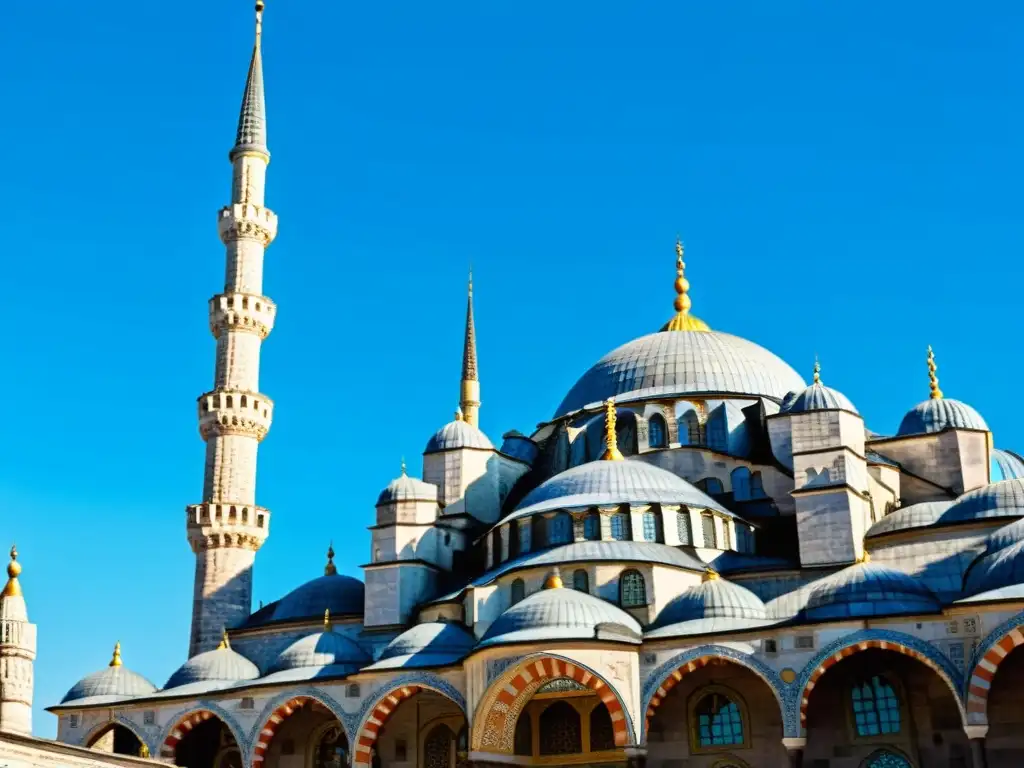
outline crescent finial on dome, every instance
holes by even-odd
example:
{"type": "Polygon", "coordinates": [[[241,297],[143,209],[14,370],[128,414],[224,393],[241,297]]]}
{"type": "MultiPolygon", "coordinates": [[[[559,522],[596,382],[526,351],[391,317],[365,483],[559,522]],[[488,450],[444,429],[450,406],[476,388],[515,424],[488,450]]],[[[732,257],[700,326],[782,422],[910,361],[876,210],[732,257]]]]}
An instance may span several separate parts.
{"type": "Polygon", "coordinates": [[[325,566],[325,575],[331,576],[337,574],[337,570],[334,561],[335,552],[333,549],[333,542],[331,542],[327,551],[327,562],[325,566]]]}
{"type": "Polygon", "coordinates": [[[675,289],[677,294],[674,304],[676,313],[672,319],[662,327],[661,331],[710,331],[709,326],[698,318],[689,314],[692,303],[688,295],[690,285],[684,274],[685,267],[684,256],[684,247],[681,241],[677,236],[676,247],[676,263],[677,277],[675,283],[675,289]]]}
{"type": "Polygon", "coordinates": [[[616,412],[613,398],[607,398],[605,405],[606,431],[606,450],[602,457],[603,460],[620,461],[624,458],[617,445],[616,420],[616,412]]]}
{"type": "Polygon", "coordinates": [[[937,367],[933,350],[930,344],[927,349],[927,361],[929,373],[930,399],[943,399],[943,393],[939,386],[939,381],[936,373],[937,367]]]}
{"type": "Polygon", "coordinates": [[[821,368],[820,363],[816,355],[815,360],[813,372],[813,384],[821,384],[821,375],[820,377],[821,368]]]}
{"type": "Polygon", "coordinates": [[[112,659],[108,666],[112,667],[121,667],[123,664],[121,654],[121,645],[119,641],[115,643],[112,659]]]}
{"type": "Polygon", "coordinates": [[[10,552],[10,561],[7,567],[8,580],[2,592],[0,592],[0,597],[14,597],[22,595],[22,592],[18,578],[22,571],[22,566],[17,561],[18,553],[15,545],[12,545],[10,552]]]}

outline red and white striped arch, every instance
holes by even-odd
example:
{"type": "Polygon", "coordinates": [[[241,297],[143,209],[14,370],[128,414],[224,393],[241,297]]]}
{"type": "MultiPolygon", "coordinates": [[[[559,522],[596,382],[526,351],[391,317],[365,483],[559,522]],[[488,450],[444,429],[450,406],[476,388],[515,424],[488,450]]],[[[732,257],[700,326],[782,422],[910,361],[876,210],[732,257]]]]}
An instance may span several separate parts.
{"type": "Polygon", "coordinates": [[[161,747],[160,753],[162,758],[174,759],[178,743],[186,737],[192,729],[206,721],[218,717],[213,713],[206,710],[200,710],[189,713],[185,716],[172,728],[161,747]]]}
{"type": "Polygon", "coordinates": [[[275,708],[261,728],[253,749],[252,764],[254,768],[262,766],[274,737],[285,720],[304,705],[317,699],[307,696],[299,696],[288,700],[275,708]]]}
{"type": "Polygon", "coordinates": [[[968,687],[967,709],[968,715],[980,716],[987,720],[987,701],[992,682],[999,667],[1008,654],[1024,643],[1024,627],[1018,627],[1010,630],[987,650],[972,672],[968,687]]]}
{"type": "Polygon", "coordinates": [[[382,727],[401,703],[406,699],[410,698],[420,692],[422,688],[418,686],[404,686],[391,691],[382,697],[367,717],[356,739],[352,768],[370,768],[372,759],[372,751],[382,727]]]}

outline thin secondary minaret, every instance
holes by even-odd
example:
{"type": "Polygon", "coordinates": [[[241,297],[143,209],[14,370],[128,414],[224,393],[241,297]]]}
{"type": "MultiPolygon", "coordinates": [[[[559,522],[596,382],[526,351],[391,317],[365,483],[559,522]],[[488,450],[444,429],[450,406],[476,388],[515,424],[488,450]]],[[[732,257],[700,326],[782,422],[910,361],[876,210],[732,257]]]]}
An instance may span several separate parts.
{"type": "Polygon", "coordinates": [[[274,303],[262,294],[264,251],[277,234],[277,216],[264,206],[265,178],[270,158],[266,133],[266,114],[261,52],[263,0],[257,0],[255,42],[243,97],[235,144],[229,155],[233,170],[231,204],[219,211],[219,235],[227,250],[224,292],[210,299],[209,324],[216,341],[214,389],[198,398],[200,435],[207,442],[202,503],[187,507],[187,531],[196,561],[190,655],[217,648],[225,628],[238,625],[251,614],[252,572],[256,553],[268,535],[270,512],[254,503],[258,445],[271,427],[273,403],[259,391],[260,345],[272,329],[276,311],[274,303]]]}
{"type": "Polygon", "coordinates": [[[480,387],[477,366],[477,357],[473,305],[473,291],[472,272],[470,271],[468,286],[468,296],[461,384],[460,391],[460,407],[463,418],[469,425],[479,427],[480,387]]]}
{"type": "Polygon", "coordinates": [[[36,627],[28,621],[26,606],[19,580],[22,569],[17,560],[17,550],[13,546],[10,551],[10,561],[7,566],[7,581],[0,593],[0,731],[28,734],[32,733],[32,714],[34,669],[33,665],[36,653],[36,627]]]}

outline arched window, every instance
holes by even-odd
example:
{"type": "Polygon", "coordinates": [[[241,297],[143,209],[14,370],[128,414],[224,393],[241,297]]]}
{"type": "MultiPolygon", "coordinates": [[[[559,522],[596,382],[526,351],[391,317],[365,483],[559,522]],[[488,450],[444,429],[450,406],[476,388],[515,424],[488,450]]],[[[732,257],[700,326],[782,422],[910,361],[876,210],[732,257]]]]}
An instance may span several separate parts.
{"type": "Polygon", "coordinates": [[[591,752],[610,750],[615,749],[614,731],[610,714],[606,706],[602,703],[597,705],[590,713],[590,743],[589,748],[591,752]]]}
{"type": "Polygon", "coordinates": [[[755,499],[766,498],[766,494],[764,490],[762,474],[759,470],[751,474],[750,481],[750,486],[751,498],[755,499]]]}
{"type": "Polygon", "coordinates": [[[577,710],[569,704],[563,701],[557,701],[543,711],[539,718],[540,740],[540,756],[551,755],[573,754],[582,753],[582,733],[580,716],[577,710]]]}
{"type": "Polygon", "coordinates": [[[531,551],[537,551],[547,546],[547,521],[542,515],[538,514],[531,517],[531,551]]]}
{"type": "Polygon", "coordinates": [[[912,768],[911,764],[907,758],[900,754],[887,749],[881,749],[872,754],[863,764],[867,768],[912,768]]]}
{"type": "Polygon", "coordinates": [[[573,589],[582,592],[589,593],[589,576],[586,570],[582,569],[576,569],[573,574],[573,589]]]}
{"type": "Polygon", "coordinates": [[[570,514],[565,511],[560,511],[548,522],[548,545],[554,545],[567,544],[572,542],[572,520],[570,514]]]}
{"type": "Polygon", "coordinates": [[[658,414],[653,414],[649,420],[648,425],[648,444],[650,448],[663,448],[667,446],[667,426],[664,418],[658,414]]]}
{"type": "Polygon", "coordinates": [[[720,480],[716,478],[704,478],[697,481],[694,485],[699,489],[710,495],[716,495],[724,493],[724,488],[720,480]]]}
{"type": "Polygon", "coordinates": [[[508,527],[509,553],[509,558],[512,559],[519,556],[521,552],[520,547],[521,544],[519,530],[519,526],[517,521],[513,521],[508,527]]]}
{"type": "Polygon", "coordinates": [[[601,540],[601,524],[600,515],[596,510],[587,513],[584,522],[584,538],[587,540],[601,540]]]}
{"type": "Polygon", "coordinates": [[[522,579],[516,579],[511,583],[510,590],[510,605],[514,605],[523,600],[525,596],[525,585],[522,579]]]}
{"type": "Polygon", "coordinates": [[[702,513],[701,518],[703,541],[703,546],[709,548],[717,548],[717,541],[714,517],[709,513],[702,513]]]}
{"type": "Polygon", "coordinates": [[[502,562],[502,541],[500,528],[497,528],[492,531],[491,539],[492,563],[496,566],[502,562]]]}
{"type": "Polygon", "coordinates": [[[518,527],[519,550],[519,554],[524,554],[530,552],[531,548],[531,526],[527,520],[521,519],[517,521],[518,527]]]}
{"type": "Polygon", "coordinates": [[[619,512],[614,514],[610,518],[610,532],[612,540],[621,541],[628,541],[632,539],[630,518],[628,513],[619,512]]]}
{"type": "Polygon", "coordinates": [[[681,445],[700,445],[701,443],[699,416],[695,410],[690,410],[678,415],[677,419],[678,423],[679,441],[681,445]]]}
{"type": "Polygon", "coordinates": [[[620,578],[620,605],[623,607],[638,607],[647,605],[647,600],[645,582],[643,575],[637,570],[631,569],[623,572],[620,578]]]}
{"type": "Polygon", "coordinates": [[[690,517],[689,510],[684,507],[678,511],[676,515],[677,533],[681,545],[690,545],[693,543],[690,517]]]}
{"type": "Polygon", "coordinates": [[[430,731],[424,743],[424,759],[423,764],[424,768],[451,768],[452,748],[454,740],[454,734],[448,726],[442,724],[437,726],[430,731]]]}
{"type": "Polygon", "coordinates": [[[660,514],[651,510],[646,510],[642,515],[643,537],[645,541],[655,542],[662,541],[660,521],[660,514]]]}
{"type": "Polygon", "coordinates": [[[739,467],[732,471],[731,476],[732,489],[734,499],[738,501],[743,501],[751,499],[751,475],[750,470],[746,467],[739,467]]]}
{"type": "Polygon", "coordinates": [[[894,688],[884,677],[875,676],[858,682],[851,687],[851,701],[855,724],[858,736],[865,737],[899,733],[901,729],[901,716],[899,699],[894,688]]]}
{"type": "Polygon", "coordinates": [[[692,744],[699,749],[704,749],[728,746],[742,745],[746,743],[743,712],[738,699],[722,688],[713,687],[697,694],[694,698],[691,716],[692,744]]]}
{"type": "Polygon", "coordinates": [[[533,756],[532,726],[529,712],[523,711],[520,715],[515,727],[514,736],[513,753],[518,756],[533,756]]]}

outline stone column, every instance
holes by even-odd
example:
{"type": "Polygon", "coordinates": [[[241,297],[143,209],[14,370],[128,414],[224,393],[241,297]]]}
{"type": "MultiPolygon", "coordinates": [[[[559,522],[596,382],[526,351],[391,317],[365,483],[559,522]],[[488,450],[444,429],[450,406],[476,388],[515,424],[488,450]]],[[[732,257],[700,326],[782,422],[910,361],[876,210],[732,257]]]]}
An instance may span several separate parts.
{"type": "Polygon", "coordinates": [[[625,752],[627,760],[627,768],[646,768],[647,760],[647,753],[645,748],[641,747],[626,747],[625,752]]]}
{"type": "Polygon", "coordinates": [[[806,746],[806,738],[785,738],[782,740],[787,753],[789,768],[802,768],[804,751],[806,746]]]}
{"type": "Polygon", "coordinates": [[[965,732],[970,742],[972,761],[972,768],[987,768],[987,761],[985,749],[985,739],[987,735],[988,725],[975,725],[973,726],[965,726],[965,732]]]}

